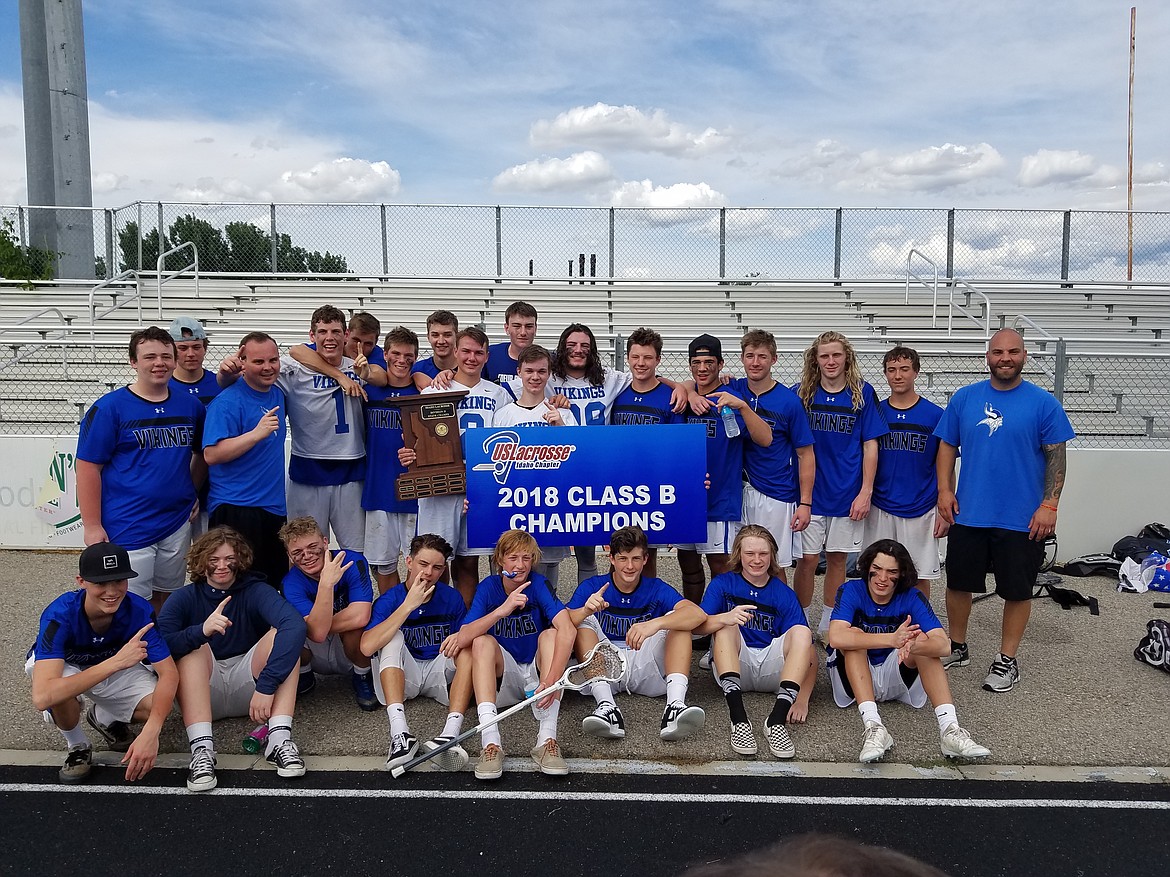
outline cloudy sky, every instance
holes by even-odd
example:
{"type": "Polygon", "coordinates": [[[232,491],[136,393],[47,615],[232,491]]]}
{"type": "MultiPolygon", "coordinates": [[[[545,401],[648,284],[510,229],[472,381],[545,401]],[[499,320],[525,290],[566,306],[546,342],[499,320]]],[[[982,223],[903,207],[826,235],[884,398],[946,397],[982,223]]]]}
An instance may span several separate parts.
{"type": "MultiPolygon", "coordinates": [[[[570,0],[470,2],[320,0],[86,0],[85,14],[95,205],[155,200],[680,206],[1125,208],[1129,0],[1066,0],[1062,2],[791,2],[787,0],[570,0]]],[[[1136,103],[1135,208],[1170,210],[1170,116],[1163,107],[1170,85],[1170,3],[1139,5],[1136,103]]],[[[26,203],[17,2],[0,3],[0,204],[26,203]]]]}

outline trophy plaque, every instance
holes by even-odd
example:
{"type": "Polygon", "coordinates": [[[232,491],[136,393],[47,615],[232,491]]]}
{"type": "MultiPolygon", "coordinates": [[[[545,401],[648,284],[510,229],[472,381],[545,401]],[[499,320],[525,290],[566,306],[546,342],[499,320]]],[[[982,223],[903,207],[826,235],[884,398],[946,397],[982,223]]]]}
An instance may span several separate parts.
{"type": "Polygon", "coordinates": [[[468,393],[464,390],[399,397],[385,400],[380,404],[392,405],[400,409],[404,446],[416,450],[417,458],[396,481],[396,496],[402,502],[421,498],[466,493],[466,475],[461,446],[457,408],[459,400],[468,393]]]}

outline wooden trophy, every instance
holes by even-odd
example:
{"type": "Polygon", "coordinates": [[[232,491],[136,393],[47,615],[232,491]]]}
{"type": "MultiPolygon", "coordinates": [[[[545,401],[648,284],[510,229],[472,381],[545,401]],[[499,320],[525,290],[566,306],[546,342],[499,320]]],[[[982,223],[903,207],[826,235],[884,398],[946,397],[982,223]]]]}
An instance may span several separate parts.
{"type": "Polygon", "coordinates": [[[417,458],[396,481],[396,496],[402,502],[421,498],[466,493],[466,475],[461,445],[457,409],[458,400],[467,394],[466,390],[397,397],[379,403],[400,408],[404,447],[415,449],[417,458]]]}

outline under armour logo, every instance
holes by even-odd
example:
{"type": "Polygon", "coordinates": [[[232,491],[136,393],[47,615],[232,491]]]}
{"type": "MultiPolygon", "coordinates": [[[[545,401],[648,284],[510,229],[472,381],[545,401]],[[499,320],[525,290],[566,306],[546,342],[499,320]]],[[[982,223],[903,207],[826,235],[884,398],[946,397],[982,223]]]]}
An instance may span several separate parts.
{"type": "Polygon", "coordinates": [[[100,643],[104,641],[104,637],[100,636],[96,636],[92,638],[92,642],[95,643],[100,643]]]}
{"type": "Polygon", "coordinates": [[[643,397],[641,396],[635,396],[634,399],[635,402],[641,402],[643,401],[643,397]]]}
{"type": "Polygon", "coordinates": [[[835,395],[831,396],[826,396],[826,401],[831,403],[836,401],[835,400],[835,395]]]}
{"type": "Polygon", "coordinates": [[[758,598],[759,594],[757,590],[750,589],[749,594],[750,598],[754,599],[758,598]]]}
{"type": "Polygon", "coordinates": [[[900,413],[896,415],[896,419],[899,420],[906,420],[907,415],[903,413],[900,413]]]}
{"type": "Polygon", "coordinates": [[[626,605],[630,604],[632,600],[628,597],[622,597],[620,600],[621,604],[626,605]]]}
{"type": "Polygon", "coordinates": [[[165,413],[165,407],[155,407],[155,410],[154,408],[155,413],[165,413]]]}

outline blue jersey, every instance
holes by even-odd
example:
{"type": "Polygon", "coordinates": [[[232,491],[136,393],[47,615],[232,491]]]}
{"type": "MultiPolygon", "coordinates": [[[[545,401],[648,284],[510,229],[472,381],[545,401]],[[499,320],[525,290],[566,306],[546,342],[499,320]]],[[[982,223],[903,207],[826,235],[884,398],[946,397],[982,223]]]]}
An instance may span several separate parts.
{"type": "MultiPolygon", "coordinates": [[[[386,369],[387,365],[384,352],[382,348],[375,344],[367,358],[368,363],[386,369]]],[[[316,347],[315,343],[311,342],[304,345],[308,348],[315,351],[316,347]]]]}
{"type": "Polygon", "coordinates": [[[508,352],[511,341],[505,341],[489,345],[487,359],[481,376],[502,385],[506,383],[505,378],[518,376],[518,362],[508,352]]]}
{"type": "MultiPolygon", "coordinates": [[[[524,607],[497,621],[488,632],[520,664],[531,663],[535,658],[539,634],[552,626],[552,620],[566,607],[550,592],[546,578],[534,572],[529,575],[530,583],[523,593],[529,598],[524,607]]],[[[463,622],[466,625],[490,614],[504,603],[507,597],[500,575],[492,575],[481,581],[463,622]]]]}
{"type": "MultiPolygon", "coordinates": [[[[369,563],[361,553],[350,549],[343,549],[346,563],[352,563],[334,587],[333,613],[341,612],[354,603],[371,603],[374,597],[369,563]]],[[[294,565],[284,577],[282,583],[282,592],[285,598],[303,617],[307,617],[313,609],[318,590],[318,581],[307,575],[294,565]]]]}
{"type": "Polygon", "coordinates": [[[673,391],[671,387],[659,382],[652,390],[645,392],[636,391],[631,385],[618,394],[611,411],[611,424],[616,425],[650,425],[683,423],[685,419],[683,415],[672,410],[670,402],[673,391]]]}
{"type": "Polygon", "coordinates": [[[862,408],[854,410],[851,391],[847,388],[835,393],[828,393],[818,383],[811,404],[807,409],[807,417],[815,442],[816,464],[812,514],[829,517],[846,517],[862,486],[863,445],[865,441],[877,439],[888,432],[871,384],[862,383],[862,408]]]}
{"type": "Polygon", "coordinates": [[[702,425],[706,431],[706,459],[710,485],[707,491],[707,521],[739,521],[742,517],[742,479],[744,444],[752,440],[746,436],[746,428],[739,414],[734,414],[741,431],[739,436],[729,438],[726,433],[720,413],[714,406],[702,414],[697,414],[689,409],[684,422],[702,425]]]}
{"type": "Polygon", "coordinates": [[[746,378],[732,380],[729,389],[746,400],[753,410],[771,428],[773,441],[769,447],[762,447],[749,439],[744,442],[744,468],[748,482],[763,495],[782,502],[793,503],[799,501],[799,470],[795,454],[796,449],[812,445],[814,441],[803,407],[795,393],[777,382],[770,390],[758,395],[752,392],[746,378]]]}
{"type": "Polygon", "coordinates": [[[217,379],[216,374],[205,369],[203,375],[197,382],[191,383],[182,381],[172,375],[169,384],[172,392],[175,393],[192,395],[206,406],[222,391],[217,379]]]}
{"type": "Polygon", "coordinates": [[[366,424],[367,468],[362,497],[362,508],[368,510],[378,510],[396,514],[417,514],[417,500],[399,501],[396,496],[395,487],[397,478],[407,470],[399,461],[398,452],[403,446],[401,410],[398,406],[383,404],[384,400],[406,396],[419,395],[419,390],[412,384],[405,387],[386,387],[366,386],[368,401],[364,407],[366,424]]]}
{"type": "Polygon", "coordinates": [[[425,359],[416,361],[412,367],[411,374],[419,373],[423,374],[432,379],[436,377],[441,370],[432,357],[428,357],[425,359]]]}
{"type": "Polygon", "coordinates": [[[582,609],[589,598],[605,584],[610,585],[603,596],[609,607],[593,615],[607,638],[618,645],[624,645],[626,636],[632,625],[664,616],[674,608],[683,598],[672,586],[657,578],[642,577],[632,593],[621,592],[610,575],[591,577],[580,584],[569,601],[568,609],[582,609]]]}
{"type": "MultiPolygon", "coordinates": [[[[38,638],[31,652],[37,660],[59,659],[84,669],[98,664],[112,657],[126,645],[141,629],[155,620],[151,603],[136,595],[128,592],[115,613],[108,629],[100,635],[94,631],[85,612],[85,588],[61,594],[41,614],[38,638]]],[[[171,654],[156,624],[144,634],[143,640],[147,648],[147,659],[154,664],[167,659],[171,654]]]]}
{"type": "MultiPolygon", "coordinates": [[[[876,603],[870,596],[866,582],[858,578],[844,582],[838,589],[830,621],[844,621],[866,633],[893,633],[909,616],[912,623],[918,625],[924,634],[943,628],[924,594],[916,587],[893,595],[889,603],[882,605],[876,603]]],[[[869,649],[867,653],[871,664],[875,666],[882,664],[893,650],[892,648],[869,649]]],[[[830,664],[838,659],[837,650],[830,650],[830,664]]],[[[841,672],[845,671],[841,660],[841,672]]]]}
{"type": "Polygon", "coordinates": [[[104,395],[94,402],[81,422],[77,446],[77,458],[101,466],[101,521],[109,540],[129,550],[145,548],[175,533],[187,522],[197,496],[190,470],[192,457],[202,446],[205,409],[193,396],[171,392],[163,402],[150,402],[124,386],[104,395]]]}
{"type": "Polygon", "coordinates": [[[772,577],[764,587],[753,586],[739,572],[729,571],[713,578],[703,596],[700,608],[709,615],[723,614],[741,605],[755,606],[751,619],[740,628],[744,643],[753,648],[764,648],[795,626],[808,626],[804,612],[793,590],[778,578],[772,577]]]}
{"type": "Polygon", "coordinates": [[[264,392],[253,390],[242,378],[227,388],[209,405],[204,433],[204,447],[211,447],[223,439],[239,436],[251,431],[269,410],[278,408],[279,429],[233,460],[209,467],[210,487],[208,509],[209,513],[221,504],[260,508],[282,517],[285,513],[285,445],[286,429],[284,392],[274,385],[264,392]]]}
{"type": "Polygon", "coordinates": [[[916,518],[926,514],[937,505],[937,472],[935,466],[938,443],[934,430],[944,411],[928,399],[920,397],[910,409],[899,409],[892,406],[888,398],[879,403],[889,429],[879,440],[879,453],[872,500],[873,506],[900,518],[916,518]]]}
{"type": "MultiPolygon", "coordinates": [[[[450,635],[458,631],[466,613],[466,607],[460,594],[451,586],[438,582],[430,599],[412,612],[400,627],[406,647],[416,660],[429,661],[439,656],[442,643],[450,635]]],[[[400,584],[384,593],[374,602],[368,630],[383,622],[402,606],[408,593],[405,585],[400,584]]]]}
{"type": "Polygon", "coordinates": [[[962,459],[957,492],[959,510],[956,522],[973,527],[995,527],[1028,532],[1031,518],[1043,499],[1046,460],[1042,446],[1064,443],[1076,436],[1060,403],[1047,391],[1027,381],[1008,391],[995,390],[987,380],[959,389],[952,397],[935,430],[937,438],[961,449],[962,459]]]}

